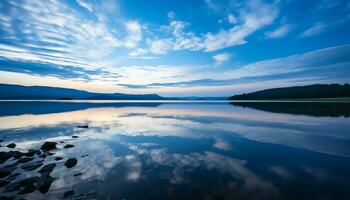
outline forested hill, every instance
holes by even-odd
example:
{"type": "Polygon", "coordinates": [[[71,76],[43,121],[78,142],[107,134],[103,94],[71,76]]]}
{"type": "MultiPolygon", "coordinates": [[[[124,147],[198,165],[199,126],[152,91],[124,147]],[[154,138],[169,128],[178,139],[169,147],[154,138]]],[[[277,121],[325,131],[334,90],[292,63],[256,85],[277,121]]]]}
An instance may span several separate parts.
{"type": "Polygon", "coordinates": [[[277,88],[264,90],[246,94],[235,95],[229,98],[231,100],[262,100],[285,99],[300,99],[323,98],[331,98],[346,97],[350,97],[350,86],[348,83],[343,85],[337,84],[319,84],[304,86],[298,86],[282,88],[277,88]]]}

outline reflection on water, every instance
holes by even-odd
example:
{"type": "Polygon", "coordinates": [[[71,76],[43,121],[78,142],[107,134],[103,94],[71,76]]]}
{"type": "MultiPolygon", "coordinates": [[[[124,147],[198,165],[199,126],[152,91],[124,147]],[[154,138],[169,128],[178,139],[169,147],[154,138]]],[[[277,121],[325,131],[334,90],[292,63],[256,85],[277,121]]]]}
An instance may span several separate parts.
{"type": "MultiPolygon", "coordinates": [[[[285,104],[261,103],[257,104],[197,103],[110,103],[104,104],[92,103],[14,102],[0,102],[0,133],[4,140],[0,151],[11,151],[5,145],[14,142],[17,150],[25,152],[29,149],[37,149],[46,141],[58,142],[57,149],[52,151],[54,154],[44,159],[43,164],[54,163],[58,164],[50,175],[55,179],[47,193],[43,194],[37,190],[20,196],[29,199],[61,199],[66,191],[73,190],[75,198],[109,199],[347,199],[350,194],[350,133],[349,104],[332,104],[326,103],[314,105],[300,103],[296,104],[285,104]],[[64,166],[66,160],[73,157],[78,159],[77,165],[69,169],[64,166]],[[76,128],[79,125],[89,125],[87,129],[76,128]],[[62,148],[67,144],[73,144],[73,148],[62,148]],[[61,156],[62,160],[54,160],[61,156]]],[[[21,172],[19,176],[15,177],[14,182],[24,178],[38,175],[37,170],[22,172],[20,167],[11,173],[21,172]]],[[[3,195],[19,195],[14,192],[8,192],[5,185],[0,190],[3,195]]],[[[11,158],[0,166],[11,164],[16,160],[11,158]]],[[[37,162],[39,157],[29,162],[37,162]]]]}

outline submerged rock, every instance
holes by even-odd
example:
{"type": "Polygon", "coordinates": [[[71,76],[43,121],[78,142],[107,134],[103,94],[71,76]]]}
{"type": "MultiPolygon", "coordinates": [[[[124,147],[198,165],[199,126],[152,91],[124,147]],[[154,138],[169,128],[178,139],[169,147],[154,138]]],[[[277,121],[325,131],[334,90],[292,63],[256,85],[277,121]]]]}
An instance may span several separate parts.
{"type": "Polygon", "coordinates": [[[1,188],[6,185],[10,183],[10,181],[6,180],[0,180],[0,188],[1,188]]]}
{"type": "Polygon", "coordinates": [[[56,157],[55,160],[58,161],[64,159],[61,157],[56,157]]]}
{"type": "Polygon", "coordinates": [[[40,149],[44,151],[50,151],[57,148],[56,145],[58,144],[55,142],[45,142],[41,147],[40,149]]]}
{"type": "Polygon", "coordinates": [[[67,168],[71,168],[75,166],[77,163],[77,159],[75,158],[69,158],[64,164],[67,168]]]}
{"type": "Polygon", "coordinates": [[[47,193],[49,189],[50,188],[52,183],[55,179],[49,175],[48,174],[46,175],[42,175],[37,182],[37,187],[39,191],[43,194],[47,193]]]}
{"type": "Polygon", "coordinates": [[[82,175],[82,173],[77,173],[73,175],[74,177],[82,175]]]}
{"type": "Polygon", "coordinates": [[[26,186],[34,183],[38,181],[39,179],[39,177],[29,177],[31,178],[27,178],[10,184],[6,186],[5,187],[5,191],[7,192],[11,192],[21,189],[21,187],[25,187],[26,186]]]}
{"type": "Polygon", "coordinates": [[[8,159],[12,157],[12,154],[8,152],[0,152],[0,164],[3,163],[8,160],[8,159]]]}
{"type": "Polygon", "coordinates": [[[79,136],[72,136],[72,138],[79,138],[79,136]]]}
{"type": "Polygon", "coordinates": [[[22,152],[18,151],[12,151],[10,152],[14,158],[15,159],[20,159],[24,154],[22,152]]]}
{"type": "Polygon", "coordinates": [[[37,188],[36,187],[32,182],[31,184],[29,184],[25,185],[23,189],[22,190],[17,193],[19,194],[25,194],[34,192],[37,188]]]}
{"type": "Polygon", "coordinates": [[[15,148],[16,146],[16,144],[15,143],[11,143],[6,146],[9,148],[15,148]]]}
{"type": "Polygon", "coordinates": [[[3,178],[11,174],[12,172],[12,170],[7,168],[0,168],[0,178],[3,178]]]}
{"type": "Polygon", "coordinates": [[[36,151],[34,150],[28,150],[28,152],[23,154],[28,157],[33,157],[35,155],[36,151]]]}
{"type": "Polygon", "coordinates": [[[71,144],[70,144],[68,144],[63,147],[65,148],[71,148],[75,146],[71,144]]]}
{"type": "Polygon", "coordinates": [[[42,166],[43,164],[43,162],[41,161],[37,161],[39,162],[32,163],[28,163],[23,165],[21,168],[22,169],[26,171],[32,171],[42,166]]]}
{"type": "Polygon", "coordinates": [[[19,163],[26,163],[34,159],[34,157],[25,157],[20,159],[16,162],[19,163]]]}
{"type": "Polygon", "coordinates": [[[83,159],[83,157],[87,157],[89,155],[87,154],[81,156],[83,159]]]}
{"type": "Polygon", "coordinates": [[[87,125],[81,125],[77,126],[77,128],[89,128],[89,126],[87,125]]]}
{"type": "Polygon", "coordinates": [[[73,196],[74,195],[74,191],[72,190],[64,192],[63,197],[64,198],[69,198],[73,196]]]}
{"type": "Polygon", "coordinates": [[[56,166],[56,164],[54,163],[50,163],[52,164],[47,164],[42,167],[38,172],[39,173],[43,175],[48,175],[53,171],[56,166]]]}

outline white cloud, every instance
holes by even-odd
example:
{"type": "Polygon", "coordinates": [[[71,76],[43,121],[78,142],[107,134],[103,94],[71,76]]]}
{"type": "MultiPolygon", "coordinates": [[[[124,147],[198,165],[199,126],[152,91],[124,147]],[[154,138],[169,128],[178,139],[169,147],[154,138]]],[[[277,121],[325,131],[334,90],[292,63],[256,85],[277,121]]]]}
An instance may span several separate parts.
{"type": "Polygon", "coordinates": [[[142,39],[142,29],[140,24],[136,21],[129,21],[124,24],[126,27],[127,32],[128,30],[128,35],[125,40],[125,47],[131,48],[135,48],[142,39]]]}
{"type": "Polygon", "coordinates": [[[214,61],[215,59],[215,64],[213,64],[217,66],[222,64],[223,64],[223,63],[228,61],[231,57],[231,54],[227,53],[223,53],[221,54],[217,54],[213,56],[214,61]]]}
{"type": "Polygon", "coordinates": [[[236,24],[237,23],[237,19],[234,15],[230,14],[229,14],[227,18],[229,23],[232,24],[236,24]]]}
{"type": "Polygon", "coordinates": [[[76,2],[82,7],[86,9],[91,12],[93,12],[93,6],[84,0],[77,0],[76,2]]]}
{"type": "Polygon", "coordinates": [[[140,56],[145,54],[149,51],[148,50],[141,48],[139,48],[133,51],[128,54],[129,56],[134,57],[140,56]]]}
{"type": "Polygon", "coordinates": [[[170,20],[171,18],[171,20],[175,18],[176,15],[175,12],[171,11],[169,11],[167,15],[170,20]]]}
{"type": "Polygon", "coordinates": [[[273,39],[280,38],[281,38],[285,36],[289,33],[291,29],[289,25],[283,25],[279,27],[273,31],[265,33],[266,37],[271,38],[275,38],[273,39]]]}
{"type": "Polygon", "coordinates": [[[319,34],[325,31],[326,26],[324,25],[326,24],[320,23],[315,23],[314,25],[304,31],[301,35],[301,36],[306,37],[307,37],[319,34]]]}
{"type": "Polygon", "coordinates": [[[168,51],[172,49],[173,43],[172,39],[163,39],[154,41],[151,42],[150,51],[156,54],[164,54],[168,52],[168,51]]]}

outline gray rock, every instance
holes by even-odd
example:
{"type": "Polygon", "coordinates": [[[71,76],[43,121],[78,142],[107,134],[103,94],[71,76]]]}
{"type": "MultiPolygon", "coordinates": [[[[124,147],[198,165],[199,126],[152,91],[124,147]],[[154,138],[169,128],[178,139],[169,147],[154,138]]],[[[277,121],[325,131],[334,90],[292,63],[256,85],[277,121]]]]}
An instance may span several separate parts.
{"type": "Polygon", "coordinates": [[[52,183],[55,179],[49,175],[42,175],[37,182],[37,187],[39,191],[43,194],[47,193],[49,191],[49,187],[50,188],[52,183]]]}
{"type": "Polygon", "coordinates": [[[0,164],[5,162],[6,161],[13,156],[11,155],[13,154],[6,152],[2,152],[4,151],[0,152],[0,164]]]}
{"type": "Polygon", "coordinates": [[[75,146],[71,144],[70,144],[68,144],[62,147],[67,148],[71,148],[75,146]]]}
{"type": "Polygon", "coordinates": [[[43,162],[41,161],[37,161],[39,162],[29,163],[22,165],[21,169],[25,170],[26,171],[32,171],[42,166],[43,164],[43,162]]]}
{"type": "Polygon", "coordinates": [[[69,198],[73,196],[74,195],[74,191],[72,190],[64,192],[63,197],[64,198],[69,198]]]}
{"type": "Polygon", "coordinates": [[[19,163],[26,163],[34,159],[34,157],[25,157],[20,159],[16,162],[19,163]]]}
{"type": "Polygon", "coordinates": [[[47,164],[42,167],[38,172],[39,173],[43,175],[48,175],[53,171],[56,166],[56,164],[54,163],[50,163],[52,164],[47,164]]]}
{"type": "Polygon", "coordinates": [[[36,187],[33,183],[31,183],[26,185],[25,185],[23,189],[22,190],[17,193],[19,194],[26,194],[34,192],[37,188],[36,187]]]}
{"type": "Polygon", "coordinates": [[[9,148],[15,148],[16,146],[16,144],[15,143],[11,143],[6,146],[9,148]]]}
{"type": "Polygon", "coordinates": [[[57,148],[56,145],[58,144],[55,142],[45,142],[41,147],[40,149],[44,151],[50,151],[57,148]]]}
{"type": "Polygon", "coordinates": [[[69,158],[64,164],[67,168],[71,168],[75,166],[77,163],[77,159],[75,158],[69,158]]]}

